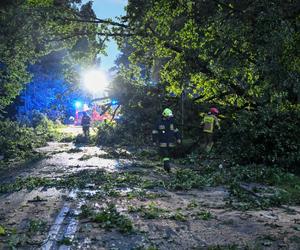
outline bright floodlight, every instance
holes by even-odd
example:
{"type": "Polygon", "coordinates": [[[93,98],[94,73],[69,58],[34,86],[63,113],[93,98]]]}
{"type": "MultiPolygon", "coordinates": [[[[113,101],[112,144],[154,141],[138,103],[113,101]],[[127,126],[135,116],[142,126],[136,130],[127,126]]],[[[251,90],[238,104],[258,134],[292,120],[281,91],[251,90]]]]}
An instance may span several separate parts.
{"type": "Polygon", "coordinates": [[[107,87],[108,83],[108,81],[104,72],[100,70],[93,69],[93,70],[86,71],[83,75],[83,82],[88,91],[89,91],[92,93],[94,93],[103,92],[106,87],[107,87]]]}

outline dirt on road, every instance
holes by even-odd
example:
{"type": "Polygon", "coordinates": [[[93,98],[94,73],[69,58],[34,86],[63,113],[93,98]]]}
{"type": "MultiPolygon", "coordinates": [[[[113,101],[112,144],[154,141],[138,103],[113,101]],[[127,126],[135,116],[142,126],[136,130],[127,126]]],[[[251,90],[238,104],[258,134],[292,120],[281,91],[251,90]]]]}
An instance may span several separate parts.
{"type": "Polygon", "coordinates": [[[136,158],[129,152],[123,149],[111,151],[107,149],[92,146],[53,142],[37,150],[45,155],[44,158],[25,168],[1,173],[0,214],[0,249],[131,249],[277,249],[300,249],[300,206],[284,206],[242,211],[234,209],[229,203],[230,193],[225,186],[194,188],[186,190],[169,189],[168,186],[180,166],[175,166],[170,174],[164,172],[158,161],[136,158]]]}

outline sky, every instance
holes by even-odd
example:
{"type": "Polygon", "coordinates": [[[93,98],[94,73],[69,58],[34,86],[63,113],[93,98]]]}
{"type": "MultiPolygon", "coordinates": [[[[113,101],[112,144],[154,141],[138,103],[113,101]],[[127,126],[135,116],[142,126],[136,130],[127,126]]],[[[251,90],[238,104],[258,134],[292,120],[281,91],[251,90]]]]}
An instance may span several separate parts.
{"type": "MultiPolygon", "coordinates": [[[[124,7],[126,6],[127,2],[127,0],[94,0],[93,3],[93,8],[98,18],[104,19],[105,18],[114,18],[117,16],[124,15],[125,13],[124,7]]],[[[119,51],[117,45],[114,41],[111,41],[107,43],[107,47],[106,51],[108,56],[101,56],[101,68],[106,71],[110,69],[110,68],[114,66],[114,61],[117,57],[120,52],[119,51]]]]}

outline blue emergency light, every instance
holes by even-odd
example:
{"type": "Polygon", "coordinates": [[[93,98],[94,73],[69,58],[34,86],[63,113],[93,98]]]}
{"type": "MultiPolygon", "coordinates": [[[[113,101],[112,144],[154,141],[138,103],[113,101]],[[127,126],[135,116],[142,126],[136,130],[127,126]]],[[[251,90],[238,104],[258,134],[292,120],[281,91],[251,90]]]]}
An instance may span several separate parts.
{"type": "Polygon", "coordinates": [[[78,101],[75,102],[75,106],[78,110],[82,105],[82,102],[78,101]]]}
{"type": "Polygon", "coordinates": [[[118,101],[117,100],[113,100],[112,99],[111,104],[114,105],[118,104],[118,101]]]}

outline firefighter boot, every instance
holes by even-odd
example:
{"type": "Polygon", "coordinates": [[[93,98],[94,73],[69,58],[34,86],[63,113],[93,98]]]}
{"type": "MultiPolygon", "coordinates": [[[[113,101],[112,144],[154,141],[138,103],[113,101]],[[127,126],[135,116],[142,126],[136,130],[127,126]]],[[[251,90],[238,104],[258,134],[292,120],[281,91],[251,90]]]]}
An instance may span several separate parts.
{"type": "Polygon", "coordinates": [[[164,170],[169,173],[171,171],[170,160],[164,160],[164,170]]]}

